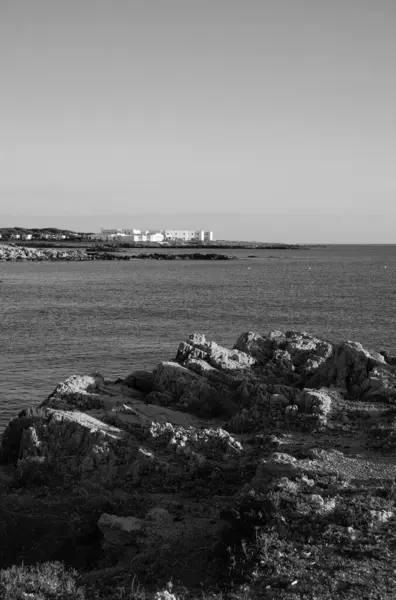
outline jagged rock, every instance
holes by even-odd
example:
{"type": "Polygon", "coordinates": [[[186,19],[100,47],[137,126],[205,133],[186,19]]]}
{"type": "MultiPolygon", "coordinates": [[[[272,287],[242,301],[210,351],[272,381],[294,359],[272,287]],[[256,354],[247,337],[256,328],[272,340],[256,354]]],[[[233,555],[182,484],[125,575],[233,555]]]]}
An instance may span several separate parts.
{"type": "Polygon", "coordinates": [[[168,447],[174,449],[175,453],[183,454],[188,457],[193,459],[200,467],[208,459],[220,461],[227,460],[233,457],[238,457],[243,453],[243,448],[240,442],[223,429],[219,428],[214,429],[201,429],[176,427],[170,423],[162,424],[156,423],[152,423],[150,430],[150,435],[160,441],[168,447]]]}
{"type": "Polygon", "coordinates": [[[254,356],[259,364],[266,365],[269,361],[273,361],[285,371],[289,370],[292,371],[297,368],[301,371],[308,373],[316,369],[331,356],[333,346],[329,343],[311,336],[304,332],[299,332],[289,331],[284,334],[279,331],[271,331],[267,336],[263,336],[250,332],[241,335],[236,342],[235,347],[254,356]]]}
{"type": "Polygon", "coordinates": [[[320,367],[312,376],[309,381],[310,387],[330,387],[331,385],[348,390],[354,387],[353,395],[357,394],[356,388],[362,389],[362,386],[369,376],[370,371],[378,364],[384,362],[383,358],[380,354],[371,355],[360,343],[347,341],[334,346],[332,355],[320,367]]]}
{"type": "Polygon", "coordinates": [[[238,339],[234,347],[241,351],[252,355],[256,359],[257,363],[262,365],[267,363],[272,357],[274,352],[278,347],[277,341],[285,339],[281,331],[271,331],[268,335],[264,337],[252,332],[243,333],[238,339]]]}
{"type": "Polygon", "coordinates": [[[65,408],[69,405],[80,407],[84,410],[99,408],[103,408],[103,403],[99,393],[104,388],[104,378],[98,374],[87,376],[79,376],[75,375],[70,377],[56,387],[54,391],[42,405],[44,407],[58,408],[59,409],[65,408]]]}
{"type": "Polygon", "coordinates": [[[205,417],[216,416],[222,414],[229,414],[235,412],[234,397],[230,389],[221,382],[209,382],[206,378],[202,377],[176,362],[161,362],[154,372],[154,379],[153,386],[155,391],[171,394],[174,397],[176,406],[205,417]]]}
{"type": "Polygon", "coordinates": [[[0,262],[5,261],[18,261],[27,260],[31,261],[54,260],[70,260],[74,261],[79,260],[87,260],[88,258],[85,252],[81,250],[70,249],[63,251],[58,251],[52,248],[46,249],[42,249],[30,247],[22,247],[6,244],[2,244],[0,247],[0,262]]]}
{"type": "MultiPolygon", "coordinates": [[[[116,472],[117,454],[120,450],[119,446],[125,436],[124,432],[82,412],[74,412],[49,409],[42,409],[40,417],[32,417],[31,422],[25,417],[20,417],[23,421],[25,428],[21,433],[18,456],[20,471],[26,474],[30,463],[34,469],[39,462],[55,473],[57,478],[81,480],[91,479],[103,483],[110,481],[114,478],[116,472]]],[[[3,452],[3,461],[8,462],[14,461],[14,455],[3,452]]],[[[7,429],[5,435],[7,439],[7,429]]]]}
{"type": "Polygon", "coordinates": [[[320,390],[304,389],[299,400],[298,399],[296,403],[304,412],[319,415],[324,421],[331,410],[331,398],[327,392],[322,389],[320,390]]]}
{"type": "Polygon", "coordinates": [[[308,513],[313,512],[323,516],[333,511],[336,507],[336,502],[334,498],[324,500],[321,495],[317,494],[311,494],[307,499],[307,503],[310,509],[306,510],[306,505],[303,507],[301,512],[308,513]]]}
{"type": "Polygon", "coordinates": [[[219,345],[214,342],[207,342],[205,337],[201,334],[192,334],[189,338],[187,343],[182,343],[179,347],[177,357],[183,364],[188,358],[195,359],[202,359],[214,368],[225,371],[232,371],[244,369],[256,364],[256,359],[251,355],[245,352],[235,349],[230,350],[219,345]]]}

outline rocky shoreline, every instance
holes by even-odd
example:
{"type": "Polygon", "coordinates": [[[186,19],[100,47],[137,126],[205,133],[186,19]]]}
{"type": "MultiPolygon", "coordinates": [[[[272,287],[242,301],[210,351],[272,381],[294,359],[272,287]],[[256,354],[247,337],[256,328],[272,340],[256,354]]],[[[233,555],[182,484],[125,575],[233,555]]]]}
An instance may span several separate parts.
{"type": "Polygon", "coordinates": [[[60,384],[38,408],[26,407],[7,427],[1,440],[0,519],[0,569],[8,573],[12,564],[26,565],[58,560],[78,570],[75,586],[85,586],[85,598],[113,598],[115,581],[127,587],[137,578],[150,598],[152,590],[161,588],[157,600],[196,598],[197,590],[211,598],[297,598],[321,599],[394,598],[396,594],[395,558],[396,538],[396,370],[394,357],[366,351],[358,342],[331,343],[300,332],[271,332],[264,336],[250,332],[240,335],[232,349],[226,349],[196,333],[180,344],[173,360],[161,362],[153,371],[136,371],[116,381],[106,381],[101,375],[73,376],[60,384]]]}
{"type": "Polygon", "coordinates": [[[129,255],[120,255],[109,252],[95,252],[87,251],[87,256],[89,256],[91,260],[229,260],[238,258],[235,256],[213,253],[191,253],[185,254],[163,253],[145,253],[129,255]]]}
{"type": "Polygon", "coordinates": [[[113,261],[118,260],[170,260],[225,260],[236,259],[235,256],[213,253],[197,253],[199,252],[185,254],[159,253],[145,253],[133,255],[122,255],[110,252],[102,251],[94,251],[79,249],[46,248],[40,249],[36,247],[0,245],[0,262],[37,261],[88,261],[109,260],[113,261]]]}

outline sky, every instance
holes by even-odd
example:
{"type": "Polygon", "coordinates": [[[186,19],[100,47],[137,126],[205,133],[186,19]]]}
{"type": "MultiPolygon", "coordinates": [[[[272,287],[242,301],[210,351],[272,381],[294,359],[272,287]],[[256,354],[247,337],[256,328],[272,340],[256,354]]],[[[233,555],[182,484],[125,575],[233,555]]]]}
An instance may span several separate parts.
{"type": "Polygon", "coordinates": [[[303,243],[396,243],[396,78],[394,64],[396,53],[396,1],[390,0],[58,0],[0,0],[0,226],[43,227],[49,226],[96,232],[103,226],[111,227],[213,229],[215,238],[303,243]]]}

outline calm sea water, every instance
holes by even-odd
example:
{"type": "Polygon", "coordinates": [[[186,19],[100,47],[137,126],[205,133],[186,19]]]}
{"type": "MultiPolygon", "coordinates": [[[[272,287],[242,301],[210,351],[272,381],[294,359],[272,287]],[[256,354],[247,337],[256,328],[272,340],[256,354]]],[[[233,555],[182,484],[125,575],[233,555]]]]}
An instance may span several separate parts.
{"type": "Polygon", "coordinates": [[[0,361],[0,431],[23,406],[39,403],[50,394],[57,383],[71,374],[87,374],[97,370],[109,379],[124,376],[137,368],[154,368],[160,360],[174,358],[179,341],[198,330],[222,345],[232,346],[241,332],[251,330],[263,333],[273,328],[303,330],[333,339],[354,339],[374,350],[384,349],[396,354],[396,246],[330,246],[304,251],[247,250],[223,252],[237,254],[241,260],[225,262],[191,261],[82,262],[0,263],[0,306],[1,328],[0,361]]]}

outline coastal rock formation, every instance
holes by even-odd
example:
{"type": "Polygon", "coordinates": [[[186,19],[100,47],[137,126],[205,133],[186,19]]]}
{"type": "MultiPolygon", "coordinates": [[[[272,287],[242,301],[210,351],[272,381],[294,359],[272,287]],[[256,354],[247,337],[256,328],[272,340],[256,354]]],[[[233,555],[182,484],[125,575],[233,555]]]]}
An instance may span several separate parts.
{"type": "Polygon", "coordinates": [[[154,253],[146,253],[125,255],[119,255],[113,252],[103,251],[87,251],[87,257],[91,260],[157,260],[161,261],[188,260],[210,260],[221,261],[233,259],[236,259],[236,256],[228,255],[217,253],[201,253],[197,252],[193,253],[184,253],[178,254],[170,252],[154,253]]]}
{"type": "Polygon", "coordinates": [[[172,253],[144,253],[135,255],[131,255],[130,259],[137,259],[160,260],[226,260],[235,259],[236,256],[222,254],[220,253],[210,253],[197,252],[193,253],[182,253],[178,254],[172,253]]]}
{"type": "Polygon", "coordinates": [[[126,255],[113,252],[79,249],[43,248],[0,244],[0,262],[39,261],[85,261],[104,260],[108,261],[153,260],[225,260],[236,259],[236,256],[227,255],[219,253],[198,253],[200,252],[179,254],[171,253],[147,253],[126,255]]]}
{"type": "Polygon", "coordinates": [[[42,261],[53,260],[76,261],[89,260],[85,252],[81,250],[54,248],[41,249],[34,247],[23,247],[1,244],[0,247],[0,262],[29,261],[42,261]]]}
{"type": "MultiPolygon", "coordinates": [[[[368,590],[374,573],[383,598],[396,590],[396,583],[388,573],[396,535],[394,483],[396,464],[389,456],[396,446],[396,368],[380,354],[369,352],[356,342],[333,343],[297,331],[263,333],[245,332],[237,338],[234,348],[224,348],[196,332],[180,343],[173,361],[160,362],[153,371],[136,371],[111,383],[98,374],[73,376],[58,385],[40,407],[24,409],[7,427],[1,440],[1,461],[5,470],[0,482],[3,487],[17,485],[22,491],[17,502],[27,502],[32,490],[46,490],[45,502],[59,521],[59,489],[63,496],[62,512],[67,523],[75,496],[97,502],[89,524],[90,556],[97,556],[95,564],[82,563],[86,581],[116,574],[150,576],[163,583],[173,576],[188,586],[228,586],[230,580],[251,585],[259,596],[265,588],[268,598],[289,598],[294,590],[307,595],[313,588],[319,598],[333,598],[342,590],[343,577],[335,574],[341,552],[343,569],[355,594],[355,575],[368,590]]],[[[85,515],[72,517],[74,537],[87,525],[85,515]]],[[[0,532],[4,536],[17,535],[17,522],[12,527],[0,532]]],[[[44,534],[50,539],[54,520],[51,516],[44,534]]],[[[57,533],[57,557],[66,551],[57,533]]],[[[47,557],[54,559],[48,546],[47,557]]]]}

